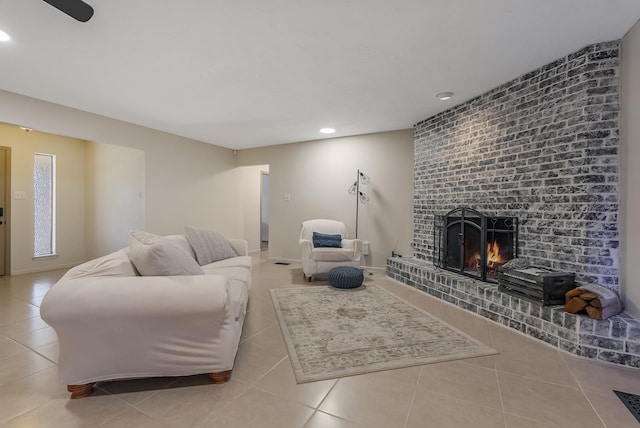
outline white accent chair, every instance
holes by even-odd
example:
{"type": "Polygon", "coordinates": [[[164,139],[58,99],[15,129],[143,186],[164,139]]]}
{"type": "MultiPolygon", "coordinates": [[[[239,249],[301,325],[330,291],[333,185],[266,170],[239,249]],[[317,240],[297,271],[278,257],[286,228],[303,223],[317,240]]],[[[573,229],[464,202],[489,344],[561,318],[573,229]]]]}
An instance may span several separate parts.
{"type": "Polygon", "coordinates": [[[332,268],[342,266],[349,266],[359,268],[361,264],[362,252],[362,241],[358,239],[348,239],[348,231],[344,223],[335,220],[323,219],[306,220],[302,224],[299,241],[302,247],[302,261],[304,276],[311,282],[314,274],[328,273],[332,268]],[[313,241],[313,232],[328,234],[338,234],[342,236],[341,248],[328,248],[322,247],[314,248],[313,241]]]}

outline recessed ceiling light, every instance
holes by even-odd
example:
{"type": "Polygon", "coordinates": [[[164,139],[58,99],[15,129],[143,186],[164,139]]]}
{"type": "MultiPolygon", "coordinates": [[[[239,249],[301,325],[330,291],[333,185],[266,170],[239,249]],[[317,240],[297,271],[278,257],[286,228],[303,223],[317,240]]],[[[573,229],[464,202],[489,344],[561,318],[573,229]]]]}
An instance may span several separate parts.
{"type": "Polygon", "coordinates": [[[443,93],[438,93],[436,96],[437,99],[442,101],[451,99],[453,96],[454,95],[453,92],[441,92],[443,93]]]}
{"type": "Polygon", "coordinates": [[[331,134],[336,132],[337,131],[333,128],[324,128],[320,129],[320,132],[326,134],[331,134]]]}
{"type": "Polygon", "coordinates": [[[27,132],[29,132],[33,130],[34,129],[30,128],[21,126],[19,128],[24,131],[27,132]]]}
{"type": "Polygon", "coordinates": [[[2,30],[0,30],[0,42],[5,42],[10,40],[11,38],[7,33],[2,30]]]}

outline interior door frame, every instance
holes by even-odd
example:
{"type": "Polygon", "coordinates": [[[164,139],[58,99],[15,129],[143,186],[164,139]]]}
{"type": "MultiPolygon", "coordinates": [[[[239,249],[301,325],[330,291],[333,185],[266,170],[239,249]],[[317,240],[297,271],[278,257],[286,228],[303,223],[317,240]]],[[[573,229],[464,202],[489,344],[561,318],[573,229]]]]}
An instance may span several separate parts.
{"type": "Polygon", "coordinates": [[[11,203],[12,199],[11,188],[11,147],[4,146],[0,146],[0,150],[5,151],[5,201],[4,214],[5,238],[4,243],[0,243],[0,245],[4,245],[5,271],[5,276],[10,276],[11,272],[11,224],[12,226],[11,217],[11,203]]]}
{"type": "MultiPolygon", "coordinates": [[[[260,170],[260,212],[259,216],[260,218],[259,223],[260,227],[259,240],[259,245],[262,250],[262,242],[269,242],[269,237],[266,241],[262,241],[263,236],[262,233],[262,225],[263,215],[262,215],[264,207],[263,204],[265,203],[264,198],[263,180],[267,180],[269,183],[269,171],[260,170]]],[[[269,228],[269,224],[267,221],[267,231],[269,228]]],[[[268,197],[266,202],[268,210],[268,197]]],[[[269,235],[269,230],[266,234],[269,235]]]]}

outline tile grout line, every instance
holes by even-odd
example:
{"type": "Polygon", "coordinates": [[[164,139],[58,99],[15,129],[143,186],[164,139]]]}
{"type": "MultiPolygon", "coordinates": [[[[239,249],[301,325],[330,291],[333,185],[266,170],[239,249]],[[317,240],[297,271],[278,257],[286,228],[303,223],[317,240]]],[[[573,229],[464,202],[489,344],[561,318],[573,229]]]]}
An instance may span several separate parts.
{"type": "MultiPolygon", "coordinates": [[[[288,359],[288,355],[281,360],[277,363],[262,376],[260,376],[257,381],[251,384],[241,381],[237,381],[248,385],[247,389],[237,395],[234,400],[249,392],[253,388],[257,390],[270,396],[276,400],[281,401],[285,398],[273,392],[264,389],[257,386],[257,382],[264,377],[273,370],[281,363],[286,359],[288,359]]],[[[313,410],[311,414],[304,424],[303,427],[307,425],[310,420],[317,411],[318,409],[301,402],[297,401],[294,404],[313,410]]],[[[230,400],[227,405],[220,409],[220,413],[227,409],[227,408],[233,404],[233,400],[230,400]]],[[[213,421],[221,416],[219,414],[214,417],[213,421]]],[[[289,404],[291,402],[285,401],[289,404]]]]}
{"type": "MultiPolygon", "coordinates": [[[[337,385],[340,382],[341,378],[337,378],[333,385],[332,385],[322,399],[318,404],[315,409],[318,411],[320,407],[324,402],[333,390],[337,385]]],[[[327,412],[322,412],[325,413],[329,413],[327,412]]],[[[337,415],[333,415],[331,416],[335,416],[337,415]]]]}
{"type": "MultiPolygon", "coordinates": [[[[497,386],[500,405],[504,427],[508,428],[505,411],[503,399],[502,389],[501,389],[497,366],[495,359],[491,362],[493,363],[494,372],[496,380],[496,384],[497,386]]],[[[495,347],[494,337],[491,331],[491,325],[485,320],[486,325],[489,336],[490,343],[492,348],[495,347]]]]}
{"type": "Polygon", "coordinates": [[[420,370],[416,379],[412,396],[410,403],[409,408],[405,417],[405,422],[403,426],[405,428],[407,428],[410,416],[414,406],[415,399],[417,392],[419,382],[422,375],[424,366],[420,366],[420,370]]]}
{"type": "Polygon", "coordinates": [[[275,324],[270,324],[259,330],[251,335],[244,338],[240,340],[239,344],[241,344],[245,343],[249,340],[255,337],[262,332],[274,325],[275,324]]]}
{"type": "Polygon", "coordinates": [[[316,409],[312,415],[310,417],[305,423],[305,425],[303,425],[303,428],[308,427],[308,425],[316,414],[323,414],[340,420],[346,422],[350,423],[354,423],[354,421],[352,421],[343,417],[324,411],[317,409],[316,409]]]}
{"type": "MultiPolygon", "coordinates": [[[[249,384],[240,380],[235,381],[247,385],[247,388],[243,391],[234,396],[232,400],[228,400],[227,404],[220,408],[216,413],[216,414],[210,422],[214,422],[221,417],[221,414],[234,403],[234,401],[238,399],[245,394],[250,391],[252,387],[256,388],[261,391],[264,391],[254,385],[249,384]]],[[[196,426],[192,424],[192,428],[196,428],[196,426]]],[[[194,424],[199,422],[200,421],[195,421],[194,424]]]]}
{"type": "MultiPolygon", "coordinates": [[[[578,382],[576,381],[578,387],[574,387],[564,384],[545,379],[525,375],[508,371],[497,369],[496,370],[511,376],[516,376],[549,384],[572,389],[577,390],[581,389],[578,382]]],[[[548,349],[556,352],[561,360],[566,364],[566,360],[561,356],[564,355],[577,358],[583,358],[554,347],[544,342],[533,341],[532,343],[544,345],[548,349]]],[[[486,321],[495,326],[499,327],[503,327],[502,325],[493,321],[494,320],[487,319],[486,321]]],[[[519,336],[533,340],[528,336],[524,335],[520,332],[514,330],[513,333],[518,333],[519,336]]],[[[621,366],[602,361],[598,363],[607,364],[613,367],[621,367],[621,366]]],[[[586,359],[583,361],[589,362],[594,360],[586,359]]],[[[519,361],[523,361],[525,360],[517,359],[519,361]]],[[[500,351],[498,355],[502,354],[500,351]]]]}
{"type": "Polygon", "coordinates": [[[604,428],[607,428],[607,424],[606,424],[588,396],[585,391],[578,379],[573,372],[571,368],[565,359],[561,355],[557,355],[562,361],[568,371],[578,386],[580,391],[591,407],[601,423],[604,428]]]}
{"type": "Polygon", "coordinates": [[[52,399],[42,404],[35,407],[29,409],[23,412],[11,417],[8,419],[4,420],[0,420],[0,425],[4,425],[12,421],[13,420],[28,414],[29,413],[41,407],[44,407],[56,399],[52,399]]]}
{"type": "MultiPolygon", "coordinates": [[[[607,426],[585,393],[580,383],[568,365],[566,360],[562,357],[563,351],[559,349],[552,348],[564,365],[566,370],[570,373],[572,378],[577,386],[577,388],[554,382],[529,376],[526,376],[514,373],[506,372],[502,372],[510,376],[514,376],[532,380],[534,381],[571,389],[580,392],[587,401],[597,416],[603,427],[607,428],[607,426]]],[[[498,385],[500,396],[501,405],[503,410],[503,415],[505,418],[505,428],[506,426],[506,414],[512,414],[505,412],[502,400],[502,395],[500,387],[499,378],[498,379],[498,385]]],[[[494,346],[493,339],[493,336],[489,330],[492,346],[494,346]]],[[[496,365],[496,376],[498,376],[498,372],[502,370],[498,370],[496,365]]],[[[521,415],[514,414],[514,416],[522,417],[521,415]]]]}
{"type": "Polygon", "coordinates": [[[127,411],[132,409],[139,411],[149,417],[155,421],[155,419],[143,412],[136,408],[134,405],[123,400],[121,398],[107,392],[107,391],[103,391],[113,398],[128,406],[128,408],[123,409],[119,411],[112,415],[110,414],[108,418],[98,425],[97,426],[98,428],[105,425],[115,419],[119,417],[127,411]]]}
{"type": "MultiPolygon", "coordinates": [[[[30,350],[38,355],[51,362],[57,367],[58,366],[58,362],[53,360],[45,355],[39,352],[34,349],[29,348],[29,350],[30,350]]],[[[46,346],[50,346],[48,345],[43,345],[46,346]]]]}
{"type": "MultiPolygon", "coordinates": [[[[353,423],[356,422],[338,415],[336,415],[327,411],[321,410],[320,411],[320,407],[325,401],[333,390],[338,384],[342,378],[334,378],[335,382],[329,389],[322,399],[318,404],[315,409],[314,413],[312,416],[319,412],[336,418],[348,422],[353,423]]],[[[310,420],[306,422],[308,423],[310,420]]]]}
{"type": "MultiPolygon", "coordinates": [[[[160,424],[164,422],[146,411],[137,406],[146,402],[151,399],[157,395],[162,391],[170,389],[174,385],[183,379],[190,376],[178,376],[176,380],[172,382],[165,387],[154,392],[153,394],[137,403],[129,403],[106,390],[102,390],[107,393],[108,393],[117,398],[135,410],[141,413],[155,421],[158,421],[160,424]]],[[[227,405],[221,408],[220,411],[225,410],[232,402],[231,400],[227,405]]],[[[233,398],[236,399],[244,393],[243,391],[236,396],[233,398]]],[[[238,382],[243,383],[245,382],[239,381],[235,381],[238,382]]]]}
{"type": "MultiPolygon", "coordinates": [[[[257,377],[253,382],[247,382],[240,379],[240,381],[247,384],[251,387],[255,387],[259,389],[265,391],[257,386],[256,385],[256,384],[270,373],[279,365],[285,360],[288,359],[288,354],[278,361],[262,375],[257,377]]],[[[268,392],[270,391],[266,391],[264,392],[268,392]]]]}

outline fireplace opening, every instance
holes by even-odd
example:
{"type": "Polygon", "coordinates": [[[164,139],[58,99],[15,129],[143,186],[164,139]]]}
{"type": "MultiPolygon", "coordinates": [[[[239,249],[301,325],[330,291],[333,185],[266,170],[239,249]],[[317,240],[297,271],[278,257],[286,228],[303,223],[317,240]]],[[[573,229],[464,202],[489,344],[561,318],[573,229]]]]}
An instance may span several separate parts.
{"type": "Polygon", "coordinates": [[[474,209],[466,207],[459,207],[443,215],[435,217],[434,232],[434,265],[485,281],[497,282],[498,267],[517,256],[517,246],[518,224],[516,217],[497,217],[487,216],[474,209]]]}

